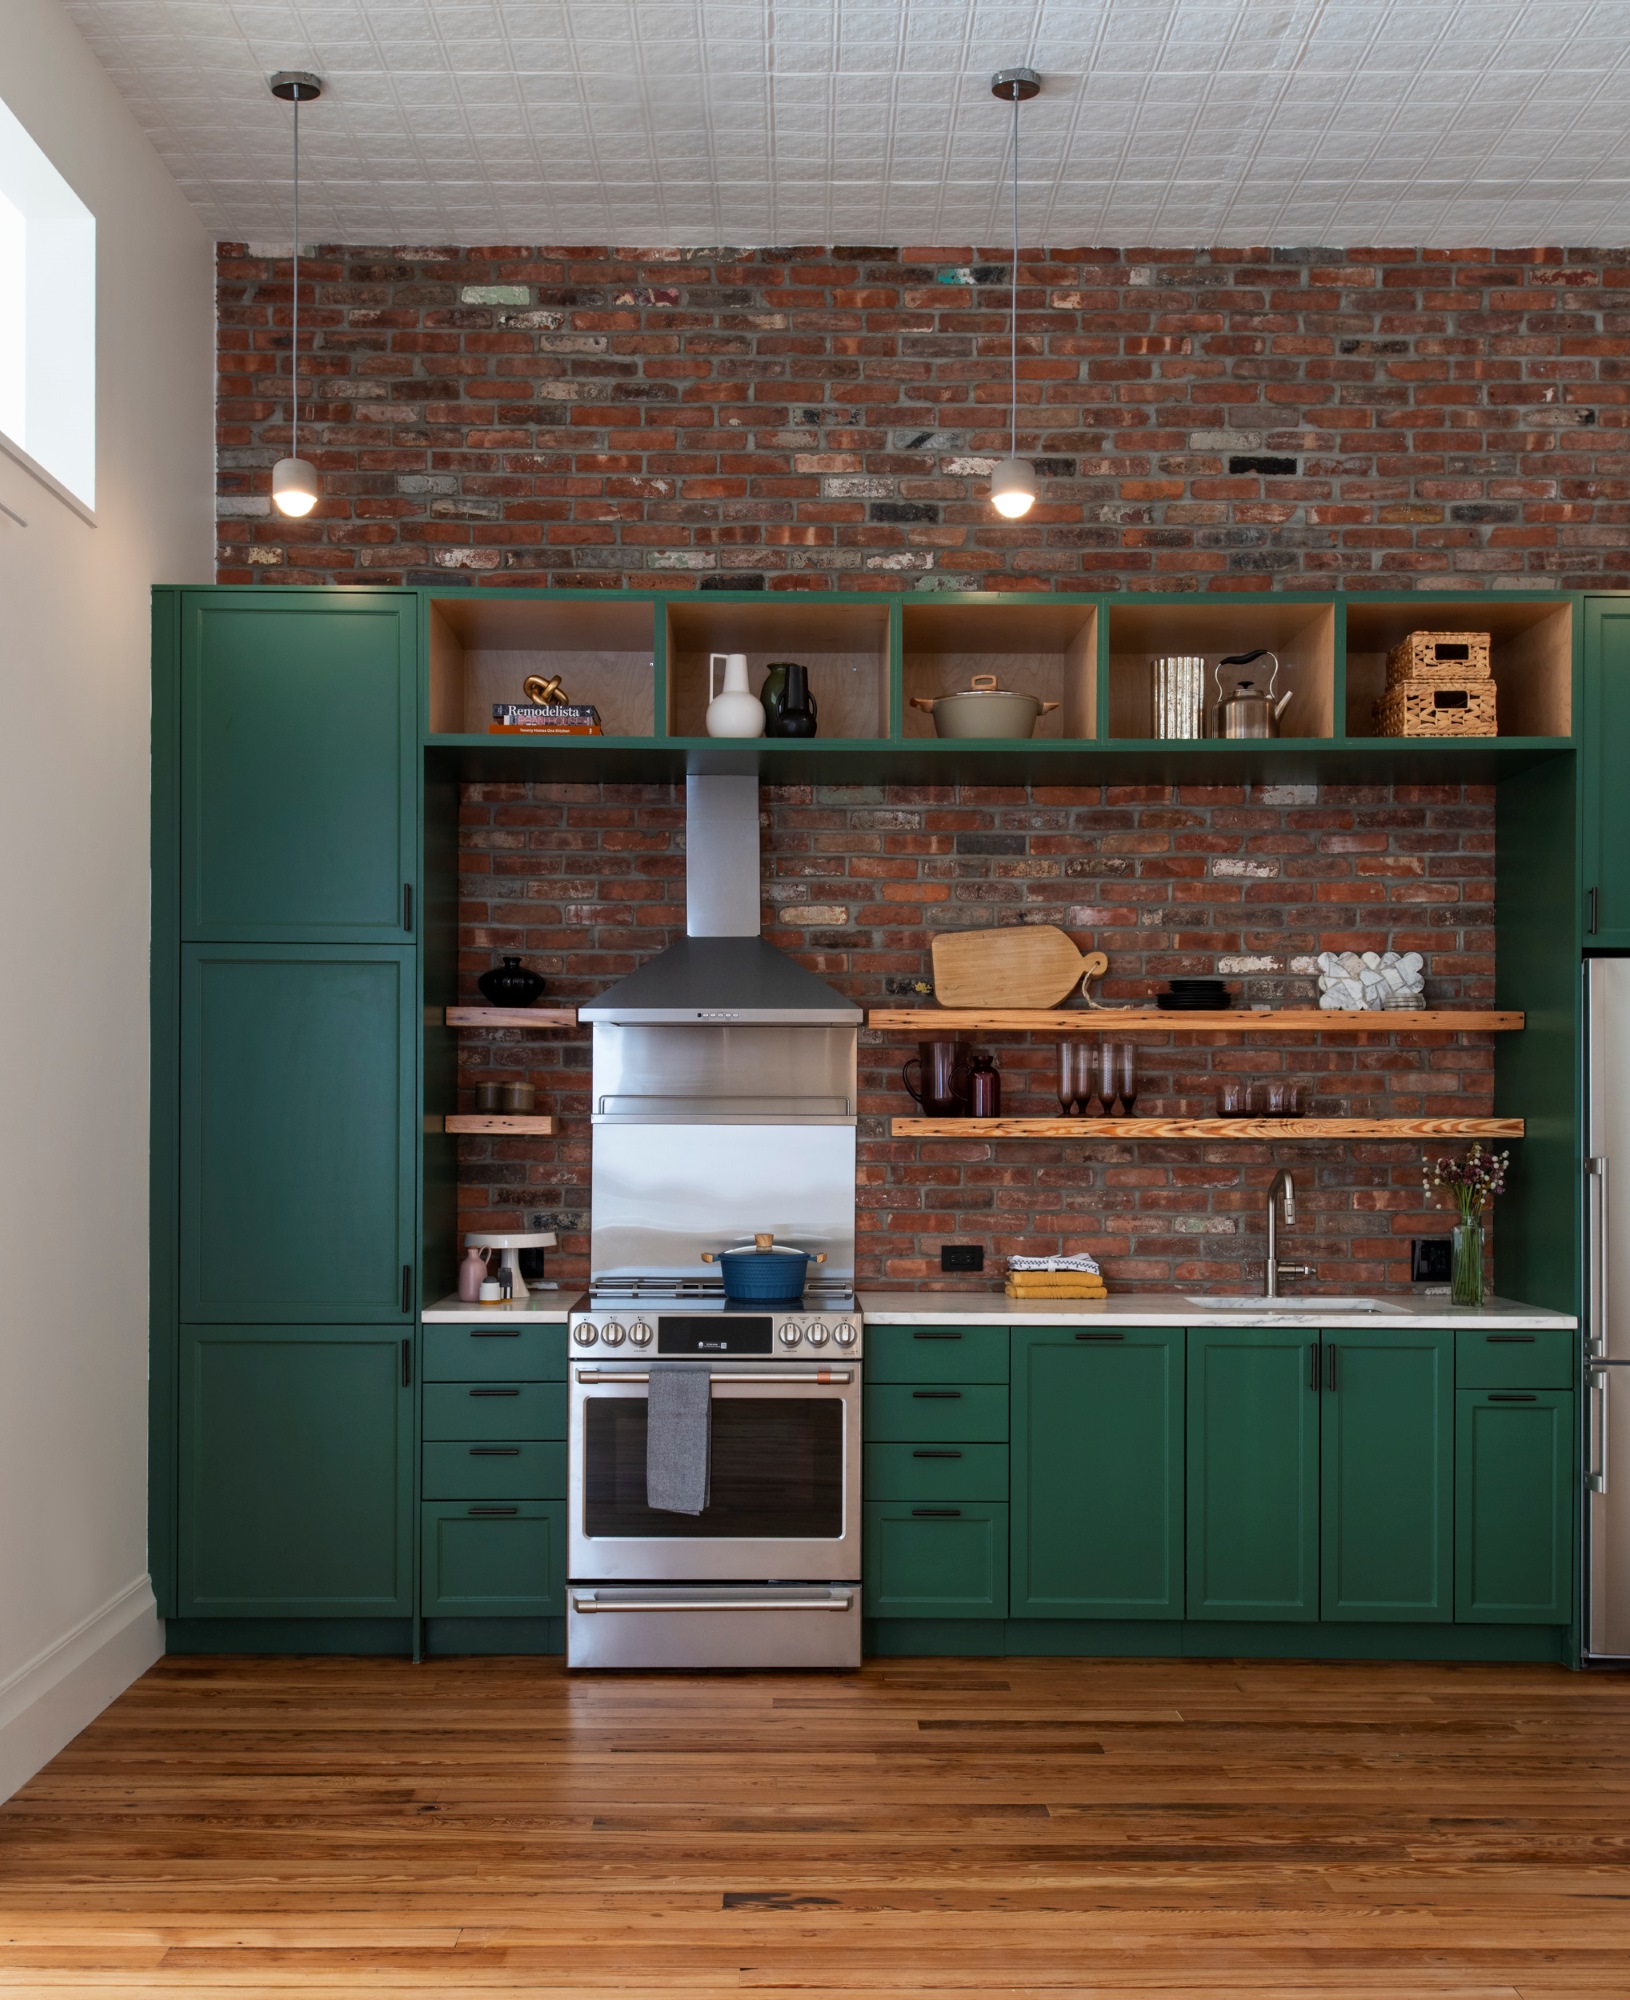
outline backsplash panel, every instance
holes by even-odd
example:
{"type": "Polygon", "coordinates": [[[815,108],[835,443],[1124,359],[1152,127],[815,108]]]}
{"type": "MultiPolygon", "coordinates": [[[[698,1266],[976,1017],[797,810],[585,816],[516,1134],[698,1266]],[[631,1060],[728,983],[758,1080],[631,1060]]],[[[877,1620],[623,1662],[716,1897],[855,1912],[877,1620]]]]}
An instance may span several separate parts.
{"type": "MultiPolygon", "coordinates": [[[[1314,1004],[1319,951],[1388,948],[1424,954],[1429,1005],[1494,1002],[1494,808],[1491,788],[1467,786],[1272,787],[766,787],[763,794],[764,934],[866,1007],[914,1005],[907,982],[930,976],[929,941],[935,931],[1024,922],[1055,923],[1110,956],[1105,1001],[1145,1000],[1173,975],[1222,974],[1236,990],[1236,1003],[1314,1004]]],[[[1297,1175],[1298,1221],[1281,1254],[1317,1266],[1317,1285],[1334,1290],[1409,1283],[1409,1237],[1447,1233],[1452,1215],[1422,1203],[1419,1143],[1094,1142],[1088,1134],[1062,1141],[892,1140],[887,1118],[914,1110],[898,1078],[914,1042],[861,1030],[860,1281],[987,1289],[1006,1254],[1088,1248],[1102,1259],[1112,1290],[1260,1287],[1266,1186],[1280,1163],[1297,1175]],[[988,1270],[970,1278],[940,1274],[944,1242],[983,1244],[988,1270]]],[[[461,810],[460,998],[479,1005],[475,980],[500,950],[517,951],[549,980],[549,1000],[580,1004],[684,931],[684,799],[671,786],[466,785],[461,810]]],[[[1488,1115],[1493,1109],[1493,1037],[1386,1033],[1371,1040],[1139,1034],[1140,1114],[1206,1115],[1222,1075],[1295,1076],[1306,1085],[1309,1110],[1334,1115],[1488,1115]]],[[[561,1127],[556,1139],[461,1141],[463,1226],[553,1226],[563,1238],[550,1272],[567,1285],[587,1278],[590,1145],[588,1033],[461,1034],[461,1109],[478,1080],[531,1078],[561,1127]]],[[[1055,1115],[1056,1043],[1037,1036],[991,1036],[1008,1114],[1055,1115]]]]}

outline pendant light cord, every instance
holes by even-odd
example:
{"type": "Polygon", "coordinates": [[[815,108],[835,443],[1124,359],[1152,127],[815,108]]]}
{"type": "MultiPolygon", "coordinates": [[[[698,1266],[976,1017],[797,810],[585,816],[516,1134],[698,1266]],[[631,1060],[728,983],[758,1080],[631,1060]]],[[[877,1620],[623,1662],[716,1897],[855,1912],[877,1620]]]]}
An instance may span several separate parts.
{"type": "Polygon", "coordinates": [[[1013,176],[1012,199],[1013,249],[1010,295],[1010,457],[1017,459],[1017,311],[1019,244],[1019,91],[1016,83],[1012,93],[1013,115],[1013,176]]]}
{"type": "Polygon", "coordinates": [[[293,225],[294,233],[292,262],[293,286],[291,367],[291,458],[298,459],[298,376],[300,228],[299,215],[300,185],[299,154],[299,113],[300,97],[298,84],[294,86],[293,105],[293,225]]]}

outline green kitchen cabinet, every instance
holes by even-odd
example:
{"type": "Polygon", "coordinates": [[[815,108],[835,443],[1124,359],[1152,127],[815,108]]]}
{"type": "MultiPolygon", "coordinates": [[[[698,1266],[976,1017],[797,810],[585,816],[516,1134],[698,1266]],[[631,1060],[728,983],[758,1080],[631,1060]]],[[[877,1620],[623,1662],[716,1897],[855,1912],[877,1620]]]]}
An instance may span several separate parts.
{"type": "Polygon", "coordinates": [[[416,597],[410,592],[296,590],[193,590],[184,594],[180,647],[181,926],[183,938],[207,940],[397,942],[412,933],[418,802],[416,597]]]}
{"type": "Polygon", "coordinates": [[[1456,1396],[1456,1518],[1455,1617],[1459,1622],[1566,1624],[1571,1615],[1576,1401],[1572,1390],[1534,1390],[1460,1390],[1456,1396]]]}
{"type": "Polygon", "coordinates": [[[1011,1616],[1022,1617],[1180,1619],[1184,1611],[1184,1330],[1164,1327],[1097,1329],[1013,1329],[1011,1616]]]}
{"type": "Polygon", "coordinates": [[[1304,1328],[1189,1328],[1187,1345],[1186,1532],[1187,1615],[1193,1620],[1315,1621],[1319,1614],[1319,1338],[1304,1328]]]}
{"type": "Polygon", "coordinates": [[[1320,1409],[1320,1615],[1324,1620],[1368,1622],[1447,1622],[1452,1614],[1454,1479],[1454,1332],[1447,1330],[1326,1330],[1323,1339],[1320,1409]]]}
{"type": "Polygon", "coordinates": [[[478,1502],[424,1505],[421,1510],[421,1611],[425,1617],[512,1617],[565,1615],[566,1507],[563,1501],[478,1502]]]}
{"type": "Polygon", "coordinates": [[[401,1616],[413,1608],[411,1519],[413,1399],[407,1337],[394,1328],[287,1326],[188,1327],[181,1331],[177,1611],[191,1617],[401,1616]]]}
{"type": "Polygon", "coordinates": [[[417,1154],[415,1072],[418,1023],[414,952],[408,947],[187,945],[182,956],[180,1175],[180,1319],[193,1323],[305,1320],[321,1323],[405,1320],[412,1309],[417,1154]]]}
{"type": "Polygon", "coordinates": [[[1579,729],[1583,836],[1580,882],[1583,905],[1581,924],[1587,948],[1630,950],[1630,788],[1624,781],[1630,759],[1630,596],[1588,598],[1584,610],[1583,719],[1579,729]]]}
{"type": "Polygon", "coordinates": [[[568,1394],[565,1383],[488,1382],[480,1383],[427,1383],[423,1393],[423,1437],[435,1441],[497,1441],[564,1440],[567,1434],[568,1394]]]}
{"type": "Polygon", "coordinates": [[[866,1379],[873,1383],[906,1384],[1006,1384],[1009,1379],[1009,1330],[1002,1326],[933,1327],[885,1326],[867,1330],[866,1379]]]}
{"type": "Polygon", "coordinates": [[[866,1441],[915,1443],[978,1442],[1006,1443],[1008,1436],[1008,1386],[1003,1384],[921,1385],[868,1382],[863,1390],[863,1422],[866,1441]]]}
{"type": "Polygon", "coordinates": [[[1001,1504],[967,1502],[899,1503],[867,1500],[863,1506],[864,1609],[869,1617],[885,1618],[952,1619],[960,1618],[1001,1619],[1007,1614],[1008,1507],[1001,1504]]]}

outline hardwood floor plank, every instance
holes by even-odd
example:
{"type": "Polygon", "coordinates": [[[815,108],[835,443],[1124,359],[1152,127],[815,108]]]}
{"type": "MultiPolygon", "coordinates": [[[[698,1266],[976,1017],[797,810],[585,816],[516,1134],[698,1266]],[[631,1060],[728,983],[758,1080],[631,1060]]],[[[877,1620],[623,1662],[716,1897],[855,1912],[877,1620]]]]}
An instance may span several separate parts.
{"type": "Polygon", "coordinates": [[[491,2000],[794,1992],[811,2000],[969,2000],[984,1993],[1081,2000],[1626,2000],[1630,1959],[1630,1679],[1525,1667],[1005,1659],[996,1670],[932,1661],[879,1663],[855,1676],[568,1676],[550,1660],[233,1659],[162,1661],[0,1812],[0,1995],[59,2000],[339,2000],[340,1995],[467,1993],[491,2000]]]}

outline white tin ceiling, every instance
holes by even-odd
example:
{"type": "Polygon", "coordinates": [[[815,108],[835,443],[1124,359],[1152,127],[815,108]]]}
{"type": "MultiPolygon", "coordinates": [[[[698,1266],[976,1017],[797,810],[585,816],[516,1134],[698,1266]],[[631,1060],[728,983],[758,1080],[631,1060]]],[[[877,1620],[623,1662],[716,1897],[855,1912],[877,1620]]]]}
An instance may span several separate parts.
{"type": "Polygon", "coordinates": [[[865,243],[999,245],[1009,232],[1000,189],[1010,112],[987,92],[992,69],[1026,61],[1044,72],[1048,87],[1023,113],[1023,238],[1048,245],[1609,244],[1630,241],[1630,144],[1625,117],[1630,0],[64,0],[209,227],[221,236],[270,244],[290,238],[288,111],[264,90],[273,68],[315,68],[331,93],[303,114],[304,238],[365,243],[606,243],[663,246],[865,243]]]}

